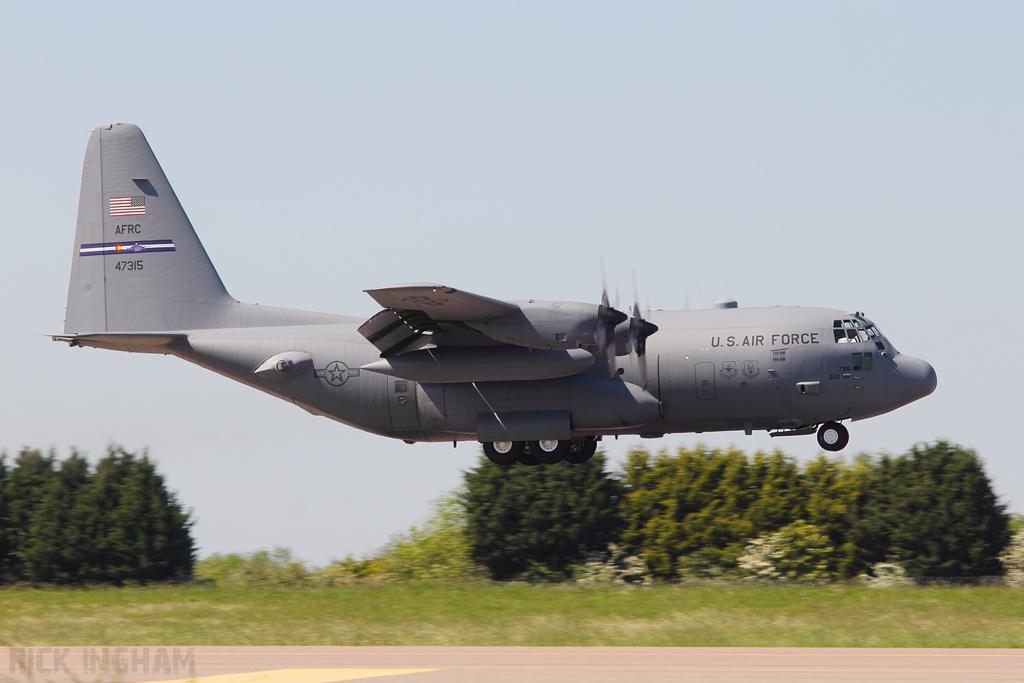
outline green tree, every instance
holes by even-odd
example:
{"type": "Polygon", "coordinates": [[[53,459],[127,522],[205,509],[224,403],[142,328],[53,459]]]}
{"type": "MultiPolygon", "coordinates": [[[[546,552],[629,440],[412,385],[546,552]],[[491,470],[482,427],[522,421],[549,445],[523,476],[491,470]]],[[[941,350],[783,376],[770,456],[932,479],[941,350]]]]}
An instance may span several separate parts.
{"type": "Polygon", "coordinates": [[[79,579],[91,582],[106,582],[118,584],[128,581],[158,581],[189,577],[195,560],[194,546],[190,533],[192,522],[189,515],[166,488],[164,481],[146,455],[138,457],[112,445],[106,457],[99,461],[89,484],[78,498],[75,515],[86,521],[89,546],[79,579]]]}
{"type": "Polygon", "coordinates": [[[803,493],[798,466],[794,459],[777,451],[767,455],[760,452],[749,458],[739,450],[708,449],[699,445],[693,449],[682,448],[674,455],[663,452],[653,457],[643,448],[631,449],[625,468],[622,513],[625,520],[624,542],[630,551],[642,554],[655,575],[669,579],[686,574],[713,574],[734,569],[748,539],[784,526],[801,517],[803,493]]]}
{"type": "Polygon", "coordinates": [[[605,460],[601,452],[583,464],[562,463],[529,467],[519,465],[497,466],[482,456],[477,466],[466,473],[463,499],[466,511],[466,529],[471,559],[486,568],[494,580],[506,580],[524,576],[568,577],[575,565],[581,564],[589,550],[604,550],[618,535],[620,523],[617,510],[620,490],[619,483],[604,470],[605,460]]]}
{"type": "Polygon", "coordinates": [[[40,498],[28,521],[28,529],[20,550],[20,558],[23,563],[24,578],[32,582],[65,583],[78,581],[89,550],[90,539],[88,524],[89,513],[78,504],[81,491],[89,482],[89,464],[75,452],[71,457],[61,463],[55,475],[48,478],[40,490],[40,498]]]}
{"type": "Polygon", "coordinates": [[[862,553],[854,541],[852,531],[864,507],[865,488],[872,472],[872,462],[869,456],[857,456],[852,464],[848,464],[839,456],[822,455],[804,465],[803,478],[805,520],[826,535],[834,554],[834,571],[838,577],[851,578],[864,571],[867,566],[862,553]]]}
{"type": "Polygon", "coordinates": [[[44,456],[40,450],[27,448],[20,451],[8,475],[8,479],[4,489],[5,506],[7,510],[8,523],[7,536],[8,555],[7,572],[11,580],[25,580],[24,552],[29,542],[29,530],[36,510],[44,500],[44,493],[54,476],[54,455],[44,456]]]}
{"type": "Polygon", "coordinates": [[[11,581],[15,578],[12,573],[11,564],[13,557],[13,531],[11,526],[7,488],[8,480],[8,469],[6,461],[6,453],[0,453],[0,583],[11,581]]]}
{"type": "Polygon", "coordinates": [[[908,453],[897,458],[883,457],[874,467],[867,482],[862,512],[853,528],[852,537],[866,563],[871,564],[895,557],[911,577],[962,577],[1000,574],[1001,568],[998,557],[1010,540],[1009,517],[993,491],[980,460],[974,451],[943,441],[934,443],[916,446],[908,453]]]}

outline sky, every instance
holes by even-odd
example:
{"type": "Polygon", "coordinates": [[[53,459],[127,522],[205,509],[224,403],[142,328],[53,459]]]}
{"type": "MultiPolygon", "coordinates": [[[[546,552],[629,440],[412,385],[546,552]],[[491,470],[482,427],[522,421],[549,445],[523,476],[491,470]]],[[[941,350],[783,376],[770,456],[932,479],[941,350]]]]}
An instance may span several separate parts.
{"type": "MultiPolygon", "coordinates": [[[[94,461],[113,443],[148,453],[197,522],[193,530],[201,555],[285,546],[312,563],[370,552],[430,512],[430,501],[454,488],[480,455],[474,444],[404,444],[340,425],[171,357],[69,348],[48,339],[62,330],[83,156],[91,129],[115,121],[141,125],[229,292],[241,301],[369,317],[379,309],[362,290],[398,282],[432,281],[501,299],[600,301],[600,259],[626,302],[636,267],[643,301],[663,310],[705,305],[727,294],[744,306],[794,304],[864,311],[901,351],[932,362],[940,379],[935,394],[892,413],[851,425],[849,453],[903,453],[916,443],[945,438],[978,451],[1002,501],[1024,513],[1024,463],[1014,424],[1022,412],[1020,373],[1024,317],[1015,312],[1022,287],[1024,152],[1024,4],[1005,2],[629,2],[381,2],[317,4],[215,3],[0,3],[0,201],[4,248],[0,250],[0,336],[6,361],[0,375],[0,446],[11,458],[23,447],[85,452],[94,461]]],[[[785,450],[804,460],[819,453],[814,437],[780,439],[731,433],[605,440],[613,467],[636,444],[656,449],[696,445],[785,450]]]]}

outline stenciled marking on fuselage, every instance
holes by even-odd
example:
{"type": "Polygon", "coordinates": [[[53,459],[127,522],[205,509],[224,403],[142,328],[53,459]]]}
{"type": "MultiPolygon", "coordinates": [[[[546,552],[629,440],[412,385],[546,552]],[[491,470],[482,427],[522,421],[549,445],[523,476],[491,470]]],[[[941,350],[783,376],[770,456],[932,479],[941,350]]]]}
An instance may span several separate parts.
{"type": "Polygon", "coordinates": [[[730,347],[737,346],[764,346],[765,342],[765,335],[744,335],[741,341],[738,336],[729,336],[725,337],[724,344],[721,336],[715,336],[711,337],[711,346],[715,348],[722,346],[730,347]]]}
{"type": "Polygon", "coordinates": [[[314,375],[316,378],[323,379],[332,386],[341,386],[351,377],[355,377],[360,375],[360,368],[351,368],[341,361],[331,361],[324,369],[314,369],[314,375]]]}
{"type": "MultiPolygon", "coordinates": [[[[727,347],[765,346],[765,335],[734,335],[725,336],[723,341],[723,336],[711,336],[711,348],[727,347]]],[[[820,332],[806,332],[804,333],[779,333],[771,335],[771,346],[784,345],[782,346],[820,344],[820,332]]]]}
{"type": "Polygon", "coordinates": [[[99,243],[89,244],[83,244],[80,249],[80,256],[133,253],[172,252],[176,250],[173,241],[169,240],[156,240],[132,242],[99,243]]]}

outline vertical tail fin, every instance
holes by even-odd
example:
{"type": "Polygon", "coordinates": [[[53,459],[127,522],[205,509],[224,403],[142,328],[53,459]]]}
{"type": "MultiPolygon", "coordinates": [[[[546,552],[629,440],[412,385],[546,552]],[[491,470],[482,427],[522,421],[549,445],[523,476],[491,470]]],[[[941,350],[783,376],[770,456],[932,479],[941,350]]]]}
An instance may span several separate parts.
{"type": "Polygon", "coordinates": [[[240,306],[227,292],[165,176],[142,131],[134,124],[114,124],[94,129],[85,156],[64,334],[85,334],[103,332],[170,331],[220,327],[240,306]]]}

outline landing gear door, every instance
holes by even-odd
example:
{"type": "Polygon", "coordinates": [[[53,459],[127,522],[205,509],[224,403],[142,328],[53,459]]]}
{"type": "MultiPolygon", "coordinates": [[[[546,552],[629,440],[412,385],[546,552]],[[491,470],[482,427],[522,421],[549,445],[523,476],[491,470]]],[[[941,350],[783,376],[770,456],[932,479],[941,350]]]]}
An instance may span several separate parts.
{"type": "Polygon", "coordinates": [[[388,403],[391,421],[392,429],[413,429],[418,428],[420,424],[417,403],[416,382],[403,379],[390,379],[389,384],[389,398],[388,403]]]}
{"type": "Polygon", "coordinates": [[[715,365],[711,362],[700,362],[695,365],[696,392],[698,400],[714,400],[716,396],[715,377],[715,365]]]}

